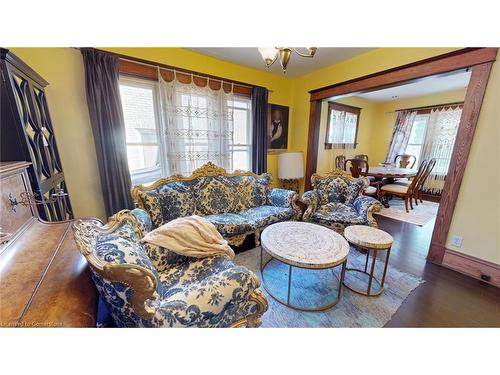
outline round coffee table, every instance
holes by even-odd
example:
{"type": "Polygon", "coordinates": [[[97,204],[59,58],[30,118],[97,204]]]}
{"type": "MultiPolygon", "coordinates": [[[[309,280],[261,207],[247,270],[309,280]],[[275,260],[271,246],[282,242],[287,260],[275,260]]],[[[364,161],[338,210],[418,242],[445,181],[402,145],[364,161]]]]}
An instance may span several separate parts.
{"type": "Polygon", "coordinates": [[[350,278],[344,279],[344,285],[349,289],[359,294],[370,296],[378,296],[384,291],[384,284],[388,266],[390,252],[393,241],[393,237],[389,234],[379,229],[363,225],[355,225],[345,228],[344,236],[353,246],[367,251],[365,265],[363,270],[351,268],[346,269],[348,278],[353,271],[363,276],[368,278],[366,288],[363,284],[362,287],[354,285],[350,278]],[[386,251],[384,266],[381,282],[374,276],[377,256],[379,251],[386,251]],[[370,251],[373,251],[372,261],[370,273],[367,272],[369,259],[370,255],[370,251]],[[378,290],[372,291],[374,281],[378,286],[378,290]]]}
{"type": "Polygon", "coordinates": [[[339,302],[342,292],[349,245],[343,237],[334,231],[325,227],[311,223],[290,221],[273,224],[264,229],[261,235],[261,248],[260,269],[264,288],[277,302],[292,308],[303,311],[320,311],[328,309],[334,306],[339,302]],[[339,279],[337,296],[335,300],[324,305],[312,308],[299,306],[291,303],[290,299],[292,283],[292,267],[314,270],[327,269],[332,269],[342,266],[339,279]],[[288,279],[287,300],[285,301],[277,297],[266,282],[264,274],[265,268],[273,259],[277,260],[288,265],[288,279]],[[263,262],[263,251],[272,256],[267,262],[263,262]]]}

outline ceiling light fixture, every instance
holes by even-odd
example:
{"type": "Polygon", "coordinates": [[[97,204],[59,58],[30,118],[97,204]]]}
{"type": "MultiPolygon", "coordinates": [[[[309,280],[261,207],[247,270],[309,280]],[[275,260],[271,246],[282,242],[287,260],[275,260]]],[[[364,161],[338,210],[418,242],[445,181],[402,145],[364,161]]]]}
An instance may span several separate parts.
{"type": "Polygon", "coordinates": [[[302,57],[313,58],[317,50],[317,47],[307,47],[308,53],[306,54],[302,53],[295,48],[291,47],[266,47],[262,48],[258,48],[259,51],[268,68],[276,61],[279,56],[281,66],[284,74],[285,73],[293,51],[302,57]]]}

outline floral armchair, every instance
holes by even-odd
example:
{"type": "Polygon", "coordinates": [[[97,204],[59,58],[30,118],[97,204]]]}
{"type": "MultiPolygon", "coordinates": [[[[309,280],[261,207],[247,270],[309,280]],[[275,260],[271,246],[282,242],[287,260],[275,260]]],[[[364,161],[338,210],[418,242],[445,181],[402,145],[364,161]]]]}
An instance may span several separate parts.
{"type": "Polygon", "coordinates": [[[308,206],[303,216],[303,220],[312,222],[329,227],[342,234],[345,227],[351,225],[368,225],[373,227],[377,227],[377,223],[372,214],[381,210],[382,206],[380,202],[373,198],[362,195],[369,185],[368,178],[354,178],[345,172],[340,170],[335,170],[325,175],[312,174],[311,179],[313,190],[304,193],[301,199],[301,201],[308,206]]]}
{"type": "Polygon", "coordinates": [[[96,219],[82,219],[75,221],[73,228],[75,240],[80,251],[87,259],[94,282],[117,326],[124,327],[254,327],[260,326],[260,318],[269,306],[266,299],[259,289],[260,282],[254,273],[244,267],[235,265],[228,257],[219,256],[200,259],[181,256],[163,248],[139,242],[146,230],[150,229],[151,221],[138,210],[123,210],[112,217],[106,226],[96,219]]]}
{"type": "Polygon", "coordinates": [[[214,224],[223,237],[232,245],[241,245],[248,234],[255,234],[256,246],[258,246],[260,233],[265,227],[276,222],[290,220],[295,220],[300,217],[301,211],[297,204],[299,197],[296,192],[283,189],[270,189],[271,176],[268,174],[256,175],[250,172],[238,171],[231,173],[209,162],[195,171],[188,177],[177,175],[167,178],[160,179],[150,186],[136,185],[131,190],[131,194],[136,206],[146,211],[152,222],[152,227],[156,228],[176,218],[195,214],[204,217],[214,224]]]}

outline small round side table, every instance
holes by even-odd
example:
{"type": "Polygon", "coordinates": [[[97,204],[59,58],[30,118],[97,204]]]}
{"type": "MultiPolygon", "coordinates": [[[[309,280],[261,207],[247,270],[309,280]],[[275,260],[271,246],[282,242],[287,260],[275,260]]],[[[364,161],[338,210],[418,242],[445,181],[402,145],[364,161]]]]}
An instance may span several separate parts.
{"type": "Polygon", "coordinates": [[[359,249],[366,250],[366,260],[364,270],[353,268],[346,268],[346,276],[344,280],[344,286],[350,290],[362,295],[371,296],[379,296],[383,291],[388,265],[391,247],[393,242],[393,237],[389,234],[379,229],[362,225],[355,225],[345,228],[344,236],[350,244],[359,249]],[[378,251],[385,251],[386,253],[382,276],[380,282],[375,276],[375,268],[378,251]],[[362,281],[360,286],[355,284],[349,276],[353,276],[355,273],[362,274],[367,281],[362,281]],[[372,251],[372,262],[369,273],[367,272],[370,255],[372,251]],[[379,287],[373,290],[374,283],[379,287]]]}
{"type": "Polygon", "coordinates": [[[315,312],[332,308],[340,301],[343,290],[343,282],[349,249],[347,241],[339,234],[325,227],[311,223],[291,221],[289,222],[281,222],[273,224],[264,229],[261,236],[261,248],[260,267],[262,284],[271,297],[283,305],[297,310],[315,312]],[[338,279],[338,290],[335,299],[319,306],[310,307],[293,304],[291,298],[293,268],[300,268],[310,270],[332,269],[333,276],[338,279]],[[288,283],[286,300],[278,297],[267,282],[265,275],[266,266],[274,259],[288,265],[288,283]],[[341,267],[338,278],[334,275],[333,268],[341,267]],[[264,251],[271,257],[266,263],[264,260],[264,251]]]}

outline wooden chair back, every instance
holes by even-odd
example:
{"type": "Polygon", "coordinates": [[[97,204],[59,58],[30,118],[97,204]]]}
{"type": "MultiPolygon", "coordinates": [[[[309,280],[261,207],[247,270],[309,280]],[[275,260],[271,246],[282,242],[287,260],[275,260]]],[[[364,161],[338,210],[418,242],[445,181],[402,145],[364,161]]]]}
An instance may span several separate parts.
{"type": "Polygon", "coordinates": [[[369,165],[367,161],[363,159],[353,158],[355,159],[349,159],[345,160],[343,169],[348,172],[347,168],[349,165],[350,174],[351,172],[352,177],[357,178],[366,174],[369,170],[369,165]]]}
{"type": "Polygon", "coordinates": [[[335,159],[335,168],[337,169],[344,170],[344,166],[346,159],[347,158],[343,155],[337,155],[335,159]]]}
{"type": "Polygon", "coordinates": [[[410,185],[408,187],[408,192],[410,193],[414,191],[419,183],[420,180],[424,174],[429,163],[427,160],[423,160],[421,163],[415,176],[411,181],[410,185]]]}
{"type": "Polygon", "coordinates": [[[401,154],[396,156],[394,160],[394,164],[397,165],[397,161],[399,157],[399,167],[402,168],[413,168],[416,162],[416,158],[414,155],[406,154],[401,154]]]}
{"type": "Polygon", "coordinates": [[[359,155],[355,155],[354,158],[357,159],[361,159],[366,161],[367,163],[369,160],[368,155],[364,154],[357,154],[359,155]]]}
{"type": "Polygon", "coordinates": [[[427,179],[435,166],[435,165],[437,161],[435,158],[431,158],[433,159],[430,159],[425,170],[417,183],[417,186],[418,190],[421,190],[427,179]]]}

